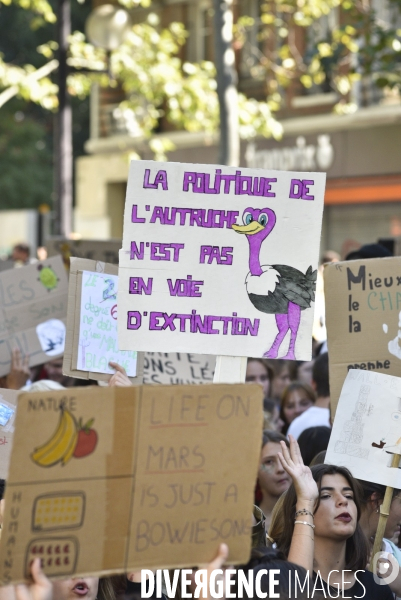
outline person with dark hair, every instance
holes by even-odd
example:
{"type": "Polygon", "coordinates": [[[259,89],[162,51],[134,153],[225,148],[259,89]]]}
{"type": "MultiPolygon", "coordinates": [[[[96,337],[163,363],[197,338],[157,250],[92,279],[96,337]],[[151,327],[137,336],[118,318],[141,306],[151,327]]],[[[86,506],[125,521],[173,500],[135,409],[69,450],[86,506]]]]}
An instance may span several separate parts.
{"type": "Polygon", "coordinates": [[[30,263],[30,248],[28,244],[22,243],[18,243],[13,247],[11,255],[11,260],[20,265],[26,265],[30,263]]]}
{"type": "Polygon", "coordinates": [[[290,371],[291,380],[300,382],[311,386],[312,382],[312,374],[314,362],[314,358],[310,361],[293,361],[290,371]]]}
{"type": "Polygon", "coordinates": [[[291,370],[293,361],[288,360],[278,359],[276,360],[270,360],[269,364],[273,370],[274,374],[273,380],[272,382],[270,396],[276,399],[280,399],[285,388],[291,381],[291,370]]]}
{"type": "Polygon", "coordinates": [[[330,427],[320,426],[305,429],[298,438],[298,442],[303,460],[306,465],[310,466],[311,462],[317,454],[323,450],[327,450],[331,433],[330,427]]]}
{"type": "Polygon", "coordinates": [[[315,390],[318,397],[330,398],[329,375],[329,371],[328,352],[321,354],[317,357],[313,366],[312,373],[312,378],[313,386],[315,390]]]}
{"type": "Polygon", "coordinates": [[[347,254],[345,258],[346,261],[355,260],[365,259],[380,258],[391,257],[392,253],[386,247],[381,244],[377,243],[368,244],[361,246],[358,250],[354,250],[347,254]]]}
{"type": "Polygon", "coordinates": [[[270,398],[265,398],[263,402],[264,422],[264,426],[262,427],[266,430],[269,430],[281,432],[284,424],[280,416],[280,411],[278,405],[276,401],[270,398]]]}
{"type": "MultiPolygon", "coordinates": [[[[380,507],[383,503],[386,487],[382,485],[362,480],[358,480],[362,490],[361,505],[362,510],[360,522],[362,529],[366,536],[372,549],[379,520],[380,512],[380,507]]],[[[394,489],[388,517],[387,517],[383,540],[382,551],[387,552],[393,555],[400,566],[401,564],[401,551],[391,540],[394,536],[399,537],[401,526],[401,490],[394,489]]],[[[401,572],[399,572],[397,578],[389,584],[390,587],[397,597],[401,597],[401,572]]]]}
{"type": "Polygon", "coordinates": [[[248,383],[257,383],[261,385],[263,389],[264,398],[270,397],[271,385],[274,374],[273,370],[264,358],[249,358],[247,362],[246,376],[245,381],[248,383]]]}
{"type": "MultiPolygon", "coordinates": [[[[299,600],[306,600],[312,597],[309,593],[313,590],[313,585],[311,581],[308,582],[308,574],[305,569],[293,563],[287,561],[283,553],[277,550],[270,548],[258,548],[252,550],[250,561],[245,565],[238,567],[234,579],[235,583],[233,589],[237,598],[240,597],[255,600],[261,597],[257,595],[255,582],[257,576],[261,574],[260,581],[260,592],[268,598],[270,593],[270,571],[274,572],[274,581],[276,582],[274,590],[281,600],[286,600],[292,598],[296,598],[299,600]],[[244,591],[242,596],[239,595],[238,583],[239,575],[242,571],[249,580],[251,573],[254,584],[252,597],[244,591]]],[[[314,599],[319,600],[326,596],[317,591],[313,596],[314,599]]]]}
{"type": "Polygon", "coordinates": [[[37,558],[32,561],[30,568],[32,580],[28,585],[22,584],[15,586],[5,586],[0,588],[0,600],[9,600],[13,598],[17,598],[17,600],[76,600],[84,598],[87,600],[116,600],[116,589],[114,581],[121,578],[114,577],[96,578],[98,577],[82,578],[78,578],[49,580],[43,572],[40,558],[37,558]]]}
{"type": "Polygon", "coordinates": [[[325,462],[326,453],[327,451],[326,450],[322,450],[322,451],[315,455],[315,456],[310,463],[310,467],[317,465],[324,464],[325,462]]]}
{"type": "Polygon", "coordinates": [[[310,573],[314,572],[315,581],[328,597],[364,598],[366,600],[392,600],[392,594],[388,585],[380,585],[375,582],[373,574],[365,570],[368,557],[368,543],[359,523],[361,508],[359,485],[347,468],[331,465],[317,465],[311,469],[305,466],[296,440],[291,435],[290,442],[290,450],[283,442],[278,457],[283,467],[292,479],[292,483],[283,498],[279,519],[272,521],[269,533],[288,560],[303,567],[310,573]]]}
{"type": "Polygon", "coordinates": [[[282,394],[280,408],[280,418],[284,424],[282,431],[283,434],[287,433],[289,427],[292,422],[315,403],[316,397],[314,390],[309,385],[296,381],[294,381],[287,386],[282,394]]]}
{"type": "Polygon", "coordinates": [[[261,455],[258,476],[258,483],[262,498],[259,505],[266,518],[266,527],[269,526],[272,511],[278,499],[283,492],[287,490],[290,484],[290,479],[278,459],[277,454],[281,451],[280,442],[288,443],[283,435],[277,432],[264,430],[263,434],[261,455]]]}
{"type": "Polygon", "coordinates": [[[288,429],[288,434],[291,434],[296,440],[306,428],[321,426],[330,427],[330,397],[329,378],[328,353],[322,353],[316,359],[313,367],[312,378],[312,386],[316,393],[317,397],[314,405],[309,408],[293,421],[288,429]]]}

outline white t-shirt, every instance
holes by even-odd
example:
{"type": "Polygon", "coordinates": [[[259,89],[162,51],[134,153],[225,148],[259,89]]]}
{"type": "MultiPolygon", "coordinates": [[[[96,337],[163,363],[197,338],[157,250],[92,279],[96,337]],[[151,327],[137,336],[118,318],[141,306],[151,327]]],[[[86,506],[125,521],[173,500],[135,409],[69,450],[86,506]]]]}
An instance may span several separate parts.
{"type": "Polygon", "coordinates": [[[291,423],[287,433],[292,435],[296,439],[298,439],[301,433],[306,429],[311,427],[322,426],[330,427],[330,410],[327,408],[312,406],[304,412],[291,423]]]}

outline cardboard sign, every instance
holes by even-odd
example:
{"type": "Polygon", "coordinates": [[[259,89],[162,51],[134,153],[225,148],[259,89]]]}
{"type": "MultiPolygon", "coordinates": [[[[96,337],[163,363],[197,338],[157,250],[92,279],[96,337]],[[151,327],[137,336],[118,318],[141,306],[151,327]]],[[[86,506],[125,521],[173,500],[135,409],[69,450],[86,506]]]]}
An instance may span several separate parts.
{"type": "Polygon", "coordinates": [[[212,383],[216,362],[216,357],[211,355],[188,354],[182,353],[166,353],[144,352],[144,361],[143,382],[147,384],[197,384],[212,383]]]}
{"type": "Polygon", "coordinates": [[[322,173],[297,173],[188,164],[133,161],[130,168],[124,219],[123,247],[120,253],[119,272],[120,282],[118,298],[119,309],[118,332],[120,349],[166,352],[193,352],[218,355],[300,359],[309,360],[311,356],[311,335],[325,179],[322,173]]]}
{"type": "Polygon", "coordinates": [[[46,241],[46,246],[49,256],[60,254],[63,258],[64,263],[68,272],[70,265],[70,258],[75,257],[82,258],[114,264],[118,264],[118,254],[121,244],[121,240],[71,240],[63,238],[52,238],[46,241]]]}
{"type": "Polygon", "coordinates": [[[117,312],[118,270],[116,266],[98,261],[94,261],[72,257],[69,284],[67,331],[66,345],[63,363],[63,373],[73,377],[108,381],[115,370],[109,367],[109,362],[113,361],[124,367],[133,384],[138,385],[142,382],[142,359],[136,351],[119,351],[117,340],[117,312]]]}
{"type": "Polygon", "coordinates": [[[348,372],[341,393],[325,460],[326,463],[348,467],[354,477],[361,479],[396,488],[401,488],[401,470],[390,466],[394,454],[401,454],[401,379],[396,377],[383,374],[352,369],[348,372]]]}
{"type": "Polygon", "coordinates": [[[330,392],[333,417],[334,416],[341,389],[349,369],[359,369],[401,376],[401,288],[399,283],[401,272],[401,257],[361,260],[327,264],[324,270],[325,294],[330,374],[330,392]]]}
{"type": "Polygon", "coordinates": [[[17,399],[19,391],[0,388],[0,479],[7,479],[8,477],[9,465],[13,440],[15,415],[16,415],[17,399]]]}
{"type": "Polygon", "coordinates": [[[10,370],[11,360],[11,353],[14,348],[19,348],[23,355],[28,355],[30,366],[40,364],[63,354],[66,330],[65,326],[67,311],[67,295],[68,287],[67,278],[61,257],[57,256],[28,266],[10,270],[0,273],[0,376],[8,374],[10,370]]]}
{"type": "Polygon", "coordinates": [[[253,492],[259,462],[262,427],[262,391],[258,385],[211,385],[203,386],[146,386],[131,388],[76,388],[72,391],[26,393],[19,396],[12,455],[5,499],[5,513],[0,554],[0,580],[3,584],[20,582],[27,577],[31,558],[43,557],[45,573],[51,577],[76,577],[128,572],[142,568],[191,566],[209,562],[215,555],[219,544],[224,541],[230,548],[230,563],[246,563],[250,554],[253,492]],[[80,425],[87,431],[78,432],[80,425]]]}

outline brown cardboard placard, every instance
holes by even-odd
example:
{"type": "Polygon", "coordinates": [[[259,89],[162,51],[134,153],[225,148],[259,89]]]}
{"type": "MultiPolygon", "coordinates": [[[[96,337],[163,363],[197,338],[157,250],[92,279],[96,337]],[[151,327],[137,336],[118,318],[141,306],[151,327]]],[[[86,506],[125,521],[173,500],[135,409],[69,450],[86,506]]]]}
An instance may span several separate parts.
{"type": "Polygon", "coordinates": [[[254,486],[258,468],[263,419],[261,387],[242,383],[235,385],[212,384],[201,386],[144,386],[124,388],[78,388],[56,392],[25,393],[19,396],[12,455],[5,499],[5,510],[0,559],[0,580],[3,584],[24,581],[31,558],[38,556],[44,559],[44,570],[47,575],[65,577],[123,573],[141,568],[180,567],[207,563],[215,556],[220,542],[224,541],[230,547],[230,563],[244,563],[248,560],[251,546],[251,520],[254,486]],[[87,425],[91,439],[85,439],[86,433],[77,434],[78,422],[87,425]]]}
{"type": "Polygon", "coordinates": [[[70,258],[75,257],[97,261],[105,262],[118,265],[118,253],[121,247],[121,240],[114,239],[108,240],[87,240],[83,239],[77,240],[72,240],[64,238],[55,237],[47,240],[46,245],[49,257],[58,254],[62,256],[67,271],[69,271],[70,265],[70,258]]]}
{"type": "Polygon", "coordinates": [[[143,378],[143,382],[151,384],[201,384],[213,382],[213,376],[216,364],[216,356],[210,355],[182,353],[174,353],[144,352],[143,378]]]}
{"type": "Polygon", "coordinates": [[[0,479],[6,479],[7,480],[13,439],[15,415],[16,415],[17,399],[20,390],[13,390],[0,388],[0,479]]]}
{"type": "MultiPolygon", "coordinates": [[[[68,300],[67,329],[65,349],[63,363],[63,374],[82,379],[90,379],[107,382],[111,377],[110,373],[101,373],[88,369],[78,368],[78,350],[80,331],[81,296],[82,286],[82,272],[84,271],[102,274],[118,275],[118,266],[94,260],[71,257],[70,262],[71,263],[68,290],[68,300]]],[[[139,385],[142,383],[143,369],[143,353],[137,353],[137,363],[136,376],[129,377],[133,385],[139,385]]]]}
{"type": "Polygon", "coordinates": [[[381,258],[333,263],[325,266],[324,272],[326,315],[326,322],[328,338],[331,408],[333,418],[347,373],[350,368],[382,373],[401,377],[401,288],[399,283],[401,274],[401,258],[397,257],[381,258]]]}
{"type": "Polygon", "coordinates": [[[11,353],[14,348],[18,348],[23,355],[29,356],[29,365],[34,366],[45,362],[63,354],[64,348],[68,285],[67,278],[61,257],[57,256],[28,266],[8,270],[0,273],[0,376],[10,373],[11,353]]]}

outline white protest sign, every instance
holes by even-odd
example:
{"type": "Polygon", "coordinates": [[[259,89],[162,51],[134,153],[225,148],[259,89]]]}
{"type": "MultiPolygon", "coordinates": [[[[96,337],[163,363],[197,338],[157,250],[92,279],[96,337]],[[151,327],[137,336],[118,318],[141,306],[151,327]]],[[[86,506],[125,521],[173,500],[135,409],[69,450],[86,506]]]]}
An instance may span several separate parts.
{"type": "Polygon", "coordinates": [[[116,371],[108,366],[110,361],[116,362],[125,368],[128,376],[132,377],[136,376],[137,353],[133,351],[122,351],[118,350],[117,333],[117,304],[118,276],[104,273],[96,273],[88,271],[82,271],[82,281],[78,352],[76,368],[83,371],[89,371],[99,373],[112,373],[116,371]]]}
{"type": "Polygon", "coordinates": [[[144,355],[144,362],[143,383],[148,384],[168,384],[172,385],[181,384],[201,384],[213,382],[213,376],[216,364],[216,357],[212,355],[204,355],[185,353],[166,353],[146,352],[144,355]]]}
{"type": "Polygon", "coordinates": [[[120,349],[165,352],[193,352],[218,355],[300,359],[311,359],[311,333],[325,182],[325,173],[297,173],[188,164],[133,161],[130,167],[124,219],[123,245],[119,259],[118,330],[120,349]]]}
{"type": "Polygon", "coordinates": [[[390,466],[394,454],[401,454],[401,378],[374,372],[352,369],[348,373],[341,392],[325,461],[327,463],[348,467],[354,477],[392,487],[401,488],[401,470],[390,466]]]}

